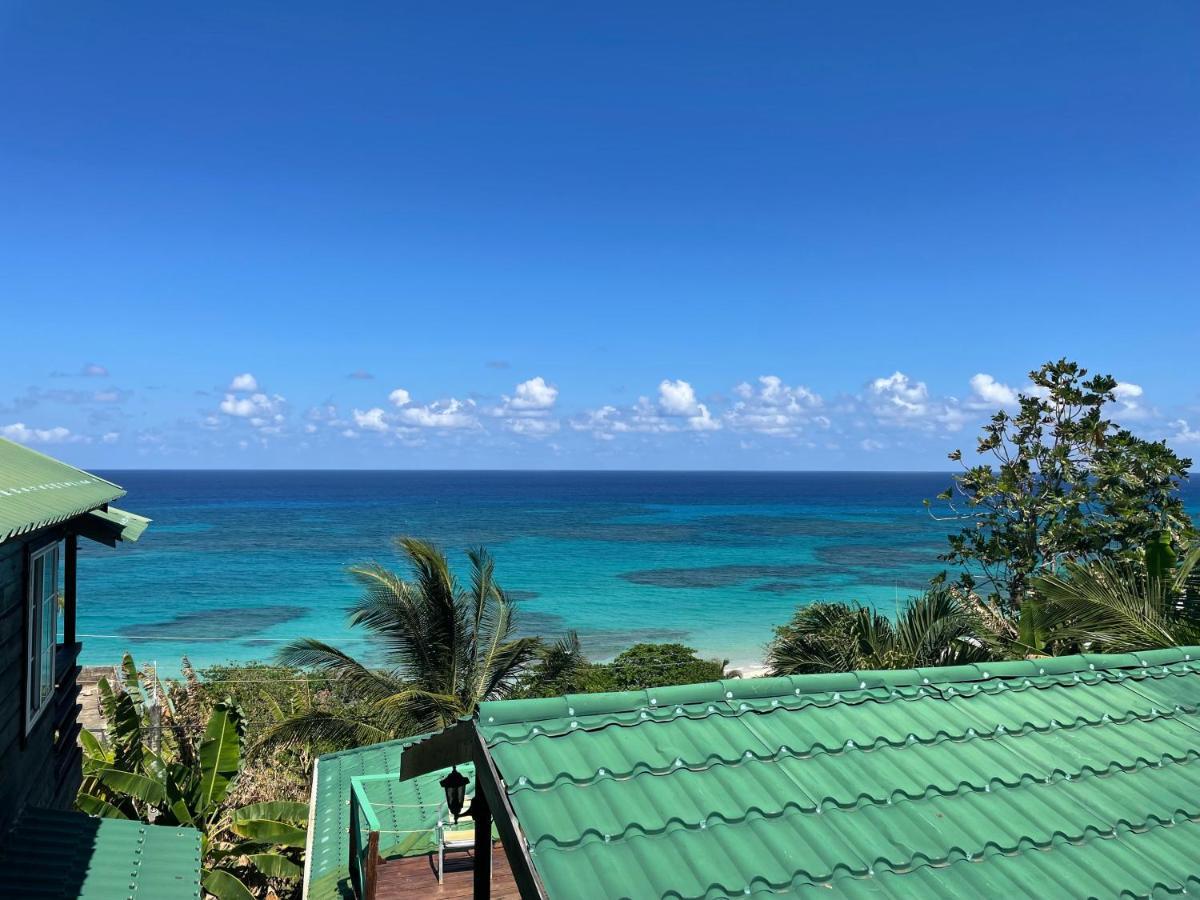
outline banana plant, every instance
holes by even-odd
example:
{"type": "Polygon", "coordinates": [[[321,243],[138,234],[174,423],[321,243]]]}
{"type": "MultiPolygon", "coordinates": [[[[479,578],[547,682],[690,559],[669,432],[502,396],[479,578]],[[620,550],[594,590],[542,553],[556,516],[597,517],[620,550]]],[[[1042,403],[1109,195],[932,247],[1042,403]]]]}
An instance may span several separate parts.
{"type": "Polygon", "coordinates": [[[83,731],[84,779],[76,804],[81,811],[101,817],[136,819],[156,824],[190,826],[200,831],[203,865],[201,877],[204,890],[221,900],[249,900],[254,896],[245,881],[256,874],[272,878],[301,878],[300,858],[306,843],[307,805],[288,801],[256,803],[234,808],[226,803],[244,762],[245,729],[241,712],[229,702],[214,705],[199,742],[188,739],[186,727],[156,727],[149,712],[158,700],[144,692],[139,674],[127,654],[125,663],[126,689],[115,691],[106,679],[100,683],[101,704],[110,730],[107,744],[83,731]],[[162,732],[156,747],[150,744],[150,732],[162,732]]]}

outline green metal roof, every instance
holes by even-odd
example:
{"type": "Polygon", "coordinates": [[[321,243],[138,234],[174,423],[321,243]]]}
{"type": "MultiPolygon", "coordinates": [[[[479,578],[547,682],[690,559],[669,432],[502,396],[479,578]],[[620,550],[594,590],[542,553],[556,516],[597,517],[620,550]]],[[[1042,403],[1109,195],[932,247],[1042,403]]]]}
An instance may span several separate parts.
{"type": "MultiPolygon", "coordinates": [[[[404,749],[431,736],[427,734],[322,756],[316,762],[310,830],[310,845],[305,874],[307,900],[348,900],[353,897],[349,872],[350,789],[353,777],[399,773],[404,749]]],[[[436,849],[432,830],[445,811],[445,794],[438,783],[448,770],[443,770],[402,782],[395,778],[365,782],[364,788],[381,825],[380,854],[384,859],[425,854],[436,849]]],[[[473,781],[473,765],[459,765],[460,771],[473,781]]]]}
{"type": "Polygon", "coordinates": [[[1200,889],[1200,648],[1192,647],[1124,655],[1083,656],[931,669],[736,680],[634,692],[484,703],[477,720],[549,897],[713,898],[783,892],[824,896],[1146,896],[1200,889]]]}
{"type": "Polygon", "coordinates": [[[116,541],[137,542],[152,520],[142,516],[110,506],[106,509],[93,510],[81,518],[77,525],[79,533],[94,540],[114,546],[116,541]]]}
{"type": "Polygon", "coordinates": [[[61,522],[98,508],[124,495],[125,491],[113,483],[6,439],[0,438],[0,543],[18,535],[61,522]]]}
{"type": "Polygon", "coordinates": [[[25,898],[63,898],[90,900],[195,900],[200,897],[200,834],[195,829],[149,825],[135,821],[93,818],[77,812],[31,809],[24,812],[0,850],[0,895],[25,898]]]}

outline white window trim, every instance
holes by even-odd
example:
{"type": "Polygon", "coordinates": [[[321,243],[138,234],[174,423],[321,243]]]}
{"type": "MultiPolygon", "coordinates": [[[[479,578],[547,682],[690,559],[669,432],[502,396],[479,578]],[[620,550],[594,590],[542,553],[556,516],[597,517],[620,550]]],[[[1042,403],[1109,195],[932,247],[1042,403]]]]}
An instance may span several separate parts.
{"type": "MultiPolygon", "coordinates": [[[[25,675],[25,736],[28,737],[46,709],[53,705],[54,693],[53,686],[49,696],[36,710],[32,709],[34,682],[34,652],[40,645],[40,629],[35,628],[38,624],[37,613],[42,604],[43,597],[33,597],[38,563],[48,554],[58,553],[55,569],[55,578],[58,578],[58,563],[61,562],[60,541],[54,541],[30,553],[27,586],[25,599],[27,615],[26,651],[24,655],[25,675]]],[[[52,686],[56,682],[55,659],[56,653],[52,651],[50,662],[50,676],[52,686]]],[[[57,621],[55,631],[55,646],[57,646],[57,621]]],[[[60,587],[56,584],[56,595],[60,587]]]]}

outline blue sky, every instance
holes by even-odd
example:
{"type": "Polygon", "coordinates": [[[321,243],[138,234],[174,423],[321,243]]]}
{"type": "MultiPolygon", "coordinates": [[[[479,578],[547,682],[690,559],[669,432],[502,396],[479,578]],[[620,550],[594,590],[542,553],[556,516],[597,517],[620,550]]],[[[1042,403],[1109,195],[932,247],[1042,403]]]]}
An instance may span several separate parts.
{"type": "Polygon", "coordinates": [[[1200,236],[1200,7],[1193,3],[944,3],[378,4],[29,4],[0,8],[0,296],[5,334],[0,371],[0,432],[87,466],[933,468],[1043,360],[1067,355],[1130,385],[1114,413],[1142,432],[1200,455],[1197,300],[1200,236]]]}

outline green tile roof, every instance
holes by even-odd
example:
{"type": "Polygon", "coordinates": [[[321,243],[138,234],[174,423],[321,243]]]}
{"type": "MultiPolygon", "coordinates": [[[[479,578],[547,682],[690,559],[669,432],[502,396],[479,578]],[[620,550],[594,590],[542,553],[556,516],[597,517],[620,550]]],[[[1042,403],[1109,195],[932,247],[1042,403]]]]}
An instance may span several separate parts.
{"type": "MultiPolygon", "coordinates": [[[[352,777],[399,773],[404,749],[430,736],[426,734],[322,756],[316,762],[310,835],[311,846],[306,869],[307,899],[314,900],[348,900],[353,897],[349,873],[350,785],[352,777]]],[[[430,853],[435,847],[432,829],[445,811],[444,792],[438,783],[449,768],[403,782],[395,778],[366,784],[367,796],[381,824],[380,855],[386,859],[430,853]]],[[[473,781],[473,766],[459,765],[460,771],[473,781]]]]}
{"type": "Polygon", "coordinates": [[[24,812],[16,826],[5,838],[0,854],[0,895],[25,898],[57,898],[85,900],[197,900],[200,896],[200,833],[194,829],[149,825],[134,821],[92,818],[77,812],[31,809],[24,812]]]}
{"type": "Polygon", "coordinates": [[[947,668],[737,680],[635,692],[482,704],[477,719],[549,897],[728,897],[781,891],[822,896],[1150,896],[1200,888],[1200,647],[1115,656],[1081,656],[947,668]]]}
{"type": "Polygon", "coordinates": [[[125,491],[117,485],[6,439],[0,438],[0,543],[20,534],[58,523],[98,508],[124,495],[125,491]]]}

